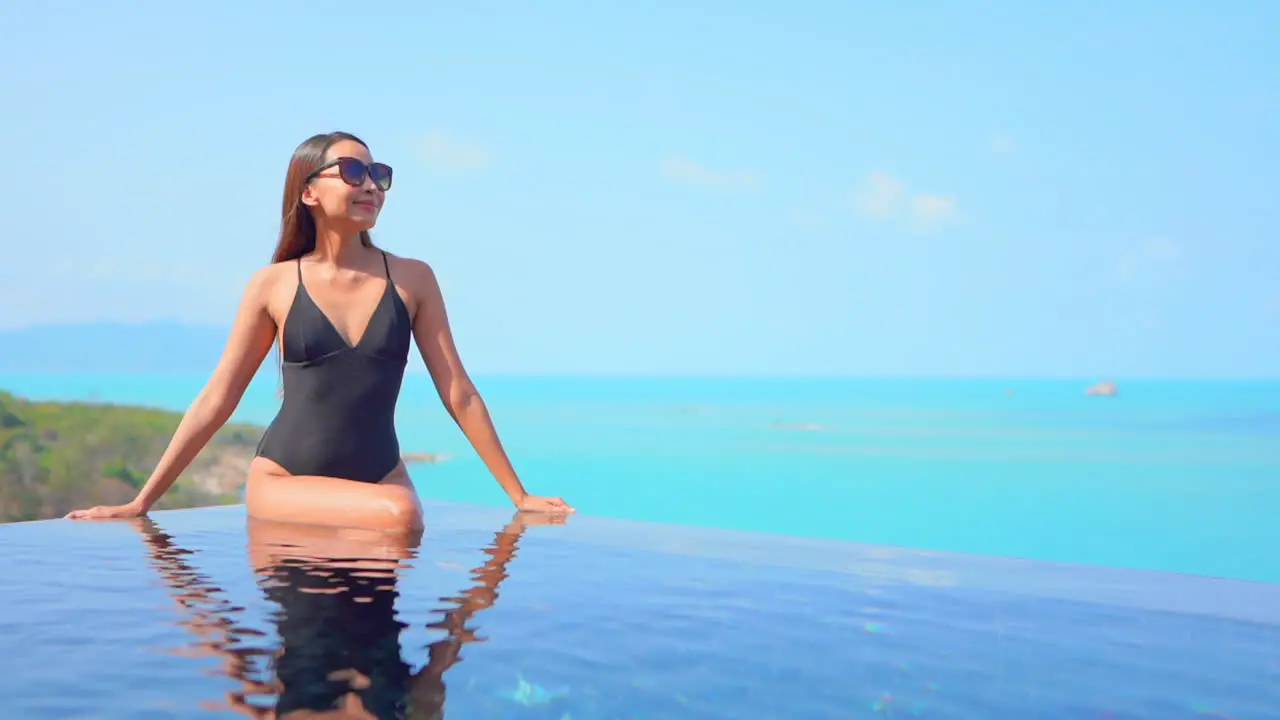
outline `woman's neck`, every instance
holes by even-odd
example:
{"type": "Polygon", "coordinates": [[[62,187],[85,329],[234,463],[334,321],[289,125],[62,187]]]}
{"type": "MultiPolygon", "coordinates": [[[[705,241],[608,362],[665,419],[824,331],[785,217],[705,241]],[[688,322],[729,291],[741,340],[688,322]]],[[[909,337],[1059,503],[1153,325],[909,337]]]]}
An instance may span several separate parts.
{"type": "Polygon", "coordinates": [[[359,232],[349,234],[331,229],[318,228],[317,233],[314,254],[317,260],[338,265],[347,265],[361,253],[362,245],[359,232]]]}

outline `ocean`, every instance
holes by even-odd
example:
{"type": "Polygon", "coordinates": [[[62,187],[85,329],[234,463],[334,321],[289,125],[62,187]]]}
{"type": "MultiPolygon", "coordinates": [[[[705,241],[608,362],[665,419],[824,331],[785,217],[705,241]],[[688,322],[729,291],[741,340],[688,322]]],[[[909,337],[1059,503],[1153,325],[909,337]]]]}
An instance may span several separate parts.
{"type": "MultiPolygon", "coordinates": [[[[1015,379],[712,379],[556,377],[480,377],[476,379],[510,455],[530,492],[564,496],[582,514],[959,552],[1280,582],[1280,522],[1280,381],[1120,381],[1118,397],[1086,397],[1087,381],[1015,379]]],[[[426,498],[502,506],[505,498],[443,409],[426,374],[409,374],[399,407],[398,424],[403,450],[447,454],[444,462],[410,466],[415,483],[426,498]]],[[[54,375],[0,375],[0,387],[31,398],[144,404],[182,411],[199,390],[204,376],[54,375]]],[[[265,372],[249,389],[233,420],[267,424],[278,406],[274,376],[265,372]]]]}

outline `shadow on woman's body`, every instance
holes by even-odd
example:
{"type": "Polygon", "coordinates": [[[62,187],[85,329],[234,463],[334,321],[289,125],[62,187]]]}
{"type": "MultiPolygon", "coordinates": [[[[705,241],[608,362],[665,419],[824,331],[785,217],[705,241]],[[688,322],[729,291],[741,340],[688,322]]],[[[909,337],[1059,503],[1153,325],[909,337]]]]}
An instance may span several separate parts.
{"type": "Polygon", "coordinates": [[[222,656],[224,673],[242,685],[215,709],[233,708],[250,717],[262,719],[307,718],[443,718],[446,691],[443,674],[459,660],[462,645],[479,640],[467,622],[479,611],[493,604],[527,524],[560,524],[565,517],[517,513],[485,549],[488,560],[470,573],[475,583],[456,596],[444,598],[443,618],[427,626],[445,631],[444,637],[428,645],[428,663],[415,672],[403,658],[399,635],[407,625],[395,617],[398,575],[417,554],[422,536],[248,520],[250,562],[267,597],[278,607],[272,615],[281,641],[268,646],[264,633],[237,625],[236,615],[244,610],[220,596],[223,592],[184,558],[194,553],[181,547],[149,517],[131,521],[146,540],[149,556],[176,600],[187,612],[181,623],[198,638],[191,645],[196,654],[222,656]],[[251,699],[262,695],[274,696],[274,703],[251,699]],[[265,656],[265,666],[254,661],[265,656]]]}

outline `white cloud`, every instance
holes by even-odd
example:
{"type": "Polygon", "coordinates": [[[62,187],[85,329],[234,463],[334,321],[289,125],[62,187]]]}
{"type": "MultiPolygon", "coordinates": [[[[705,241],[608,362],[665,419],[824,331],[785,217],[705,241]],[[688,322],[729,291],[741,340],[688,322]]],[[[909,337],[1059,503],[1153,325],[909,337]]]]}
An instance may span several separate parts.
{"type": "Polygon", "coordinates": [[[1181,258],[1182,252],[1181,248],[1165,238],[1155,238],[1134,249],[1128,251],[1121,256],[1117,264],[1116,275],[1122,281],[1129,281],[1147,269],[1175,262],[1181,258]]]}
{"type": "Polygon", "coordinates": [[[905,194],[905,184],[880,171],[872,171],[859,188],[854,191],[853,200],[855,211],[864,216],[879,219],[888,219],[896,213],[905,194]]]}
{"type": "Polygon", "coordinates": [[[1011,154],[1017,151],[1018,147],[1017,141],[1013,138],[1002,133],[995,133],[992,137],[989,143],[989,147],[990,151],[996,154],[1011,154]]]}
{"type": "Polygon", "coordinates": [[[725,172],[713,170],[699,163],[680,156],[670,156],[662,162],[660,170],[662,177],[671,182],[709,189],[737,192],[756,190],[762,187],[764,183],[763,177],[758,172],[752,171],[725,172]]]}
{"type": "Polygon", "coordinates": [[[473,141],[452,136],[442,130],[437,129],[428,132],[421,146],[422,157],[428,166],[455,173],[478,173],[487,170],[494,162],[493,153],[486,147],[473,141]]]}
{"type": "Polygon", "coordinates": [[[909,196],[905,183],[879,170],[870,172],[860,185],[854,190],[852,200],[854,211],[861,216],[879,220],[892,220],[904,217],[911,228],[921,231],[927,231],[954,217],[959,209],[955,198],[943,195],[921,193],[909,196]]]}
{"type": "Polygon", "coordinates": [[[911,220],[914,227],[920,230],[930,230],[955,216],[957,209],[957,204],[954,198],[948,196],[921,194],[913,197],[911,201],[911,220]]]}

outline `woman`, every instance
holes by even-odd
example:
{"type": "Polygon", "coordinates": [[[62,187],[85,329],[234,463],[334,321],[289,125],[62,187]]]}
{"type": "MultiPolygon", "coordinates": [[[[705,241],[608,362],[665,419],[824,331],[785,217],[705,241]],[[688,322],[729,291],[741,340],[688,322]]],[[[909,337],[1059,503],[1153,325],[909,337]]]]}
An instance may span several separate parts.
{"type": "Polygon", "coordinates": [[[278,338],[283,380],[283,406],[262,439],[249,469],[246,502],[250,516],[275,521],[410,530],[422,526],[422,508],[402,462],[393,416],[412,339],[426,363],[442,401],[517,509],[524,511],[573,512],[561,498],[530,495],[523,488],[500,443],[485,406],[457,356],[438,282],[427,263],[388,254],[373,245],[370,235],[392,183],[392,168],[374,161],[366,144],[351,134],[337,132],[310,137],[296,149],[286,176],[280,237],[271,264],[255,273],[245,291],[224,352],[208,383],[189,408],[164,454],[135,499],[128,504],[71,511],[69,519],[131,518],[145,513],[166,491],[233,412],[264,358],[278,338]]]}

